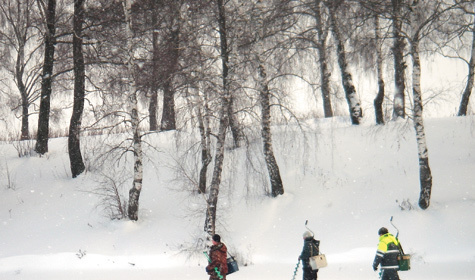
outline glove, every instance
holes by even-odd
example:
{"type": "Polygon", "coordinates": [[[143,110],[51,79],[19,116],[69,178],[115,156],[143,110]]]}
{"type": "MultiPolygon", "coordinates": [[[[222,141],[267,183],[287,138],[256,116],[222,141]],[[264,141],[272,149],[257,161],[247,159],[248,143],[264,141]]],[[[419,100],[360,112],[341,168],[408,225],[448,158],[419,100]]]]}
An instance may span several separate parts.
{"type": "Polygon", "coordinates": [[[376,271],[377,271],[378,267],[377,269],[377,266],[373,266],[373,270],[376,271]]]}

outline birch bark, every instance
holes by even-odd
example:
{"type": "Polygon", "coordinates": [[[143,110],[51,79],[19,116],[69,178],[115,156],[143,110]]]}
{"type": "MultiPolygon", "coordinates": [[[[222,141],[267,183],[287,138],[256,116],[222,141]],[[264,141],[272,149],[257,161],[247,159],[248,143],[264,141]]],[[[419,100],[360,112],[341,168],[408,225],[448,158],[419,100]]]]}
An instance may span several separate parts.
{"type": "Polygon", "coordinates": [[[133,39],[131,13],[131,0],[124,0],[123,4],[126,23],[126,32],[127,40],[126,44],[127,48],[127,63],[126,61],[129,83],[129,99],[128,97],[129,102],[131,119],[131,126],[133,134],[133,144],[134,166],[133,186],[129,191],[128,214],[129,219],[134,220],[138,220],[139,199],[142,187],[143,177],[143,155],[140,131],[139,130],[138,102],[137,97],[137,89],[134,77],[134,71],[135,65],[134,58],[133,39]]]}
{"type": "Polygon", "coordinates": [[[267,83],[267,78],[264,66],[262,64],[258,66],[259,76],[259,88],[261,108],[261,134],[263,142],[264,155],[269,175],[271,186],[271,193],[272,197],[276,197],[280,195],[284,194],[284,189],[278,165],[274,155],[272,144],[272,137],[270,123],[271,125],[271,115],[270,96],[270,92],[267,83]]]}
{"type": "Polygon", "coordinates": [[[417,142],[419,162],[420,184],[421,190],[419,200],[419,205],[422,209],[426,209],[430,206],[430,201],[432,185],[432,181],[431,170],[429,164],[429,160],[423,118],[423,108],[421,92],[421,68],[419,52],[419,38],[414,38],[411,43],[411,53],[413,64],[412,84],[413,84],[414,113],[413,119],[417,142]]]}
{"type": "MultiPolygon", "coordinates": [[[[466,87],[465,88],[463,93],[462,96],[461,102],[459,107],[458,116],[464,116],[467,114],[467,110],[470,98],[474,84],[475,72],[475,12],[474,14],[472,26],[472,36],[471,57],[468,66],[469,70],[466,87]]],[[[475,9],[475,5],[474,3],[474,7],[475,9]]]]}
{"type": "Polygon", "coordinates": [[[383,63],[382,44],[380,27],[379,20],[379,16],[376,14],[374,19],[375,29],[376,48],[377,56],[377,62],[376,67],[377,65],[378,87],[378,92],[376,97],[374,101],[375,112],[376,122],[378,124],[384,124],[384,117],[382,105],[384,100],[385,92],[385,85],[383,77],[383,63]]]}
{"type": "Polygon", "coordinates": [[[349,108],[350,118],[353,125],[359,125],[362,118],[362,109],[356,91],[351,74],[348,67],[348,61],[347,63],[345,48],[339,28],[338,23],[336,16],[336,11],[340,5],[337,3],[329,3],[330,20],[333,33],[335,40],[337,44],[337,48],[338,66],[339,64],[342,79],[342,83],[345,94],[349,108]]]}

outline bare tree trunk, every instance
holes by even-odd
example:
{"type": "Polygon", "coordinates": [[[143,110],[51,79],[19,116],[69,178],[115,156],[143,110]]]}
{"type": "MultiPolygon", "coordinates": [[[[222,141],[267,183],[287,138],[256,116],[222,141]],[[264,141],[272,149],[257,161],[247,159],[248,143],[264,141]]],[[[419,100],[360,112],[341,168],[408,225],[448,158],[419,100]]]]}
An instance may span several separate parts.
{"type": "Polygon", "coordinates": [[[152,25],[154,29],[152,36],[153,52],[152,64],[153,80],[151,84],[151,94],[148,112],[149,112],[149,131],[157,131],[158,129],[157,113],[158,107],[158,97],[159,83],[157,82],[157,78],[160,72],[159,69],[159,63],[160,55],[158,41],[159,36],[158,35],[158,22],[157,18],[159,13],[156,1],[151,1],[152,9],[155,13],[152,18],[152,25]]]}
{"type": "Polygon", "coordinates": [[[167,71],[165,73],[166,77],[163,86],[163,109],[161,123],[161,131],[176,130],[175,98],[175,88],[173,82],[178,66],[179,54],[180,36],[179,38],[180,30],[180,21],[179,23],[180,8],[179,4],[173,1],[168,5],[172,5],[174,10],[175,18],[170,24],[170,33],[168,36],[168,42],[167,57],[165,58],[167,71]]]}
{"type": "Polygon", "coordinates": [[[139,130],[138,102],[137,97],[137,90],[134,75],[134,61],[133,57],[134,53],[132,42],[133,36],[132,32],[131,7],[131,0],[124,0],[124,12],[126,21],[127,47],[128,54],[127,57],[127,62],[129,82],[129,99],[131,111],[131,124],[133,132],[133,143],[134,165],[133,185],[129,192],[128,215],[129,219],[134,220],[138,220],[138,215],[139,199],[142,187],[143,177],[143,155],[140,131],[139,130]]]}
{"type": "Polygon", "coordinates": [[[394,39],[394,44],[392,49],[394,58],[395,78],[395,90],[393,110],[393,119],[401,118],[405,118],[405,73],[406,65],[404,59],[404,55],[405,43],[404,38],[402,35],[402,24],[401,15],[402,5],[404,0],[391,0],[393,9],[392,18],[393,35],[394,39]]]}
{"type": "Polygon", "coordinates": [[[375,37],[376,41],[377,63],[378,89],[378,93],[374,101],[375,115],[377,124],[384,124],[384,117],[382,105],[384,100],[385,92],[385,85],[383,77],[383,63],[382,44],[381,40],[379,18],[378,13],[375,16],[375,37]]]}
{"type": "Polygon", "coordinates": [[[29,104],[27,96],[26,99],[22,93],[22,118],[21,123],[22,121],[21,128],[21,135],[20,139],[22,140],[26,140],[30,139],[29,130],[29,104]]]}
{"type": "Polygon", "coordinates": [[[227,106],[226,110],[228,115],[228,123],[230,127],[233,137],[235,147],[239,147],[240,143],[243,138],[243,133],[238,122],[233,110],[234,102],[233,96],[230,92],[229,73],[229,52],[227,40],[226,16],[225,13],[225,4],[223,0],[217,0],[218,10],[218,22],[219,28],[220,42],[222,65],[222,71],[223,89],[228,96],[227,101],[227,106]]]}
{"type": "MultiPolygon", "coordinates": [[[[219,15],[218,21],[219,23],[219,30],[221,41],[221,55],[223,68],[222,81],[223,83],[220,97],[219,127],[218,131],[216,147],[214,168],[207,204],[207,210],[204,231],[211,235],[215,233],[216,223],[217,205],[220,187],[224,158],[224,151],[227,127],[230,125],[230,119],[231,115],[229,110],[231,101],[231,95],[228,86],[228,59],[229,61],[227,45],[224,9],[224,4],[223,0],[217,0],[219,15]]],[[[237,139],[234,138],[235,144],[237,139]]]]}
{"type": "Polygon", "coordinates": [[[74,76],[75,80],[74,85],[74,97],[73,110],[70,122],[68,142],[68,147],[70,162],[72,177],[74,178],[81,174],[85,169],[85,167],[81,153],[80,144],[80,137],[81,121],[84,107],[85,91],[85,69],[82,45],[83,40],[82,37],[82,31],[84,20],[84,0],[74,0],[74,12],[73,27],[74,31],[73,36],[73,49],[74,71],[74,76]]]}
{"type": "Polygon", "coordinates": [[[418,39],[412,41],[411,48],[411,54],[413,61],[413,74],[412,78],[414,105],[414,115],[413,117],[418,149],[420,180],[420,185],[421,189],[419,201],[419,206],[424,210],[428,208],[430,204],[431,191],[432,187],[432,181],[431,170],[429,164],[429,160],[423,120],[423,109],[421,91],[421,67],[418,47],[419,43],[418,39]]]}
{"type": "Polygon", "coordinates": [[[36,34],[38,26],[34,15],[38,12],[34,8],[36,0],[25,0],[21,1],[3,1],[0,10],[0,21],[3,20],[2,25],[1,35],[2,43],[7,49],[11,48],[16,50],[16,59],[13,60],[15,64],[12,70],[8,60],[4,61],[5,71],[9,72],[13,75],[13,79],[20,94],[21,122],[20,133],[20,140],[25,140],[30,139],[29,128],[30,124],[29,119],[29,107],[31,103],[37,96],[35,92],[38,76],[36,68],[35,59],[38,50],[37,39],[33,34],[36,34]],[[28,69],[27,65],[33,65],[28,69]]]}
{"type": "Polygon", "coordinates": [[[205,93],[204,98],[204,105],[197,108],[198,114],[199,127],[201,138],[201,153],[202,157],[201,158],[202,166],[200,171],[199,180],[199,184],[198,193],[206,193],[207,174],[208,166],[211,162],[212,158],[211,153],[211,130],[209,124],[209,118],[210,114],[208,105],[207,100],[207,96],[205,93]],[[204,116],[201,109],[201,108],[204,108],[204,116]]]}
{"type": "Polygon", "coordinates": [[[55,15],[56,11],[56,0],[48,0],[47,7],[44,7],[46,18],[45,46],[45,50],[42,80],[41,95],[38,122],[37,142],[36,143],[35,150],[38,154],[42,155],[48,152],[49,128],[50,101],[52,90],[52,85],[55,45],[55,25],[56,19],[55,15]]]}
{"type": "Polygon", "coordinates": [[[475,69],[475,20],[474,18],[474,23],[472,23],[472,39],[471,56],[470,61],[468,66],[469,70],[466,87],[462,95],[462,97],[458,113],[458,116],[464,116],[467,114],[467,110],[471,93],[474,85],[475,69]]]}
{"type": "Polygon", "coordinates": [[[355,86],[354,86],[351,73],[349,72],[345,49],[344,45],[339,28],[336,17],[336,11],[339,7],[338,3],[329,2],[330,21],[331,23],[333,34],[335,38],[337,45],[337,52],[338,62],[340,69],[342,78],[342,82],[345,93],[346,98],[349,106],[349,110],[351,121],[353,125],[359,125],[362,118],[362,111],[360,103],[357,96],[355,86]]]}
{"type": "Polygon", "coordinates": [[[276,160],[274,154],[272,146],[272,137],[270,125],[271,123],[271,117],[270,94],[269,89],[267,83],[267,79],[265,70],[262,64],[258,66],[259,76],[259,87],[261,106],[261,132],[263,143],[264,154],[267,167],[271,184],[271,193],[272,197],[276,197],[284,193],[284,189],[280,174],[279,168],[276,160]]]}
{"type": "Polygon", "coordinates": [[[157,113],[158,107],[158,89],[153,87],[152,86],[151,93],[149,107],[149,126],[150,124],[149,130],[152,131],[157,131],[158,129],[157,113]]]}
{"type": "Polygon", "coordinates": [[[320,71],[321,81],[321,90],[323,103],[324,113],[325,118],[333,117],[332,105],[330,91],[330,80],[331,74],[328,68],[327,57],[327,45],[326,43],[328,35],[328,31],[323,29],[322,10],[321,12],[322,0],[315,0],[315,11],[316,27],[318,38],[318,44],[317,51],[318,49],[320,71]]]}
{"type": "Polygon", "coordinates": [[[174,87],[170,81],[166,81],[164,85],[163,90],[164,95],[163,104],[163,110],[161,122],[161,131],[175,130],[176,128],[175,99],[174,101],[175,92],[174,87]]]}
{"type": "Polygon", "coordinates": [[[24,57],[25,48],[24,41],[25,43],[26,30],[24,35],[22,38],[18,38],[19,42],[19,45],[15,70],[15,77],[16,81],[21,97],[21,103],[22,113],[21,122],[22,120],[21,129],[21,135],[20,139],[25,140],[29,139],[29,106],[28,93],[25,85],[23,80],[24,70],[24,62],[25,58],[24,57]]]}
{"type": "Polygon", "coordinates": [[[229,126],[228,122],[228,114],[227,110],[228,106],[228,98],[223,92],[221,95],[221,104],[219,120],[219,127],[217,139],[214,168],[213,173],[212,182],[211,180],[210,190],[207,202],[207,206],[208,206],[205,224],[205,231],[211,235],[215,233],[216,223],[216,218],[218,197],[220,188],[221,178],[222,171],[224,159],[224,147],[226,136],[227,127],[229,126]]]}

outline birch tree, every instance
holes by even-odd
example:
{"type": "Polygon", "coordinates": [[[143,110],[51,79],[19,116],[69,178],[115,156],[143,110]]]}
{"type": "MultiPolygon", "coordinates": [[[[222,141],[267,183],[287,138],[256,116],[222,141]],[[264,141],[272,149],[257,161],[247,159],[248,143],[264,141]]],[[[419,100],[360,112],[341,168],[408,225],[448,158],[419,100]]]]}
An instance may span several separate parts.
{"type": "Polygon", "coordinates": [[[216,218],[218,201],[224,158],[225,154],[224,153],[225,144],[227,127],[229,126],[229,116],[228,112],[229,104],[229,95],[224,91],[220,92],[219,124],[215,154],[214,168],[208,197],[207,200],[207,208],[205,224],[205,232],[211,235],[215,234],[216,224],[216,218]]]}
{"type": "MultiPolygon", "coordinates": [[[[460,3],[460,9],[466,14],[471,16],[471,21],[468,28],[465,29],[469,31],[471,38],[470,59],[468,62],[464,60],[467,64],[468,68],[468,75],[466,85],[462,95],[460,104],[457,116],[463,116],[467,115],[467,111],[474,84],[475,74],[475,1],[465,1],[465,3],[460,3]]],[[[462,27],[462,31],[466,28],[462,27]]]]}
{"type": "Polygon", "coordinates": [[[374,25],[375,37],[376,53],[377,57],[376,62],[376,66],[378,85],[378,92],[376,97],[374,100],[375,115],[377,124],[384,124],[384,117],[382,105],[384,100],[385,94],[385,85],[383,77],[383,64],[382,41],[381,36],[380,21],[379,16],[376,12],[374,15],[374,25]]]}
{"type": "MultiPolygon", "coordinates": [[[[216,147],[214,159],[214,168],[209,193],[207,200],[207,208],[204,231],[213,236],[216,229],[216,218],[218,201],[224,158],[225,154],[224,152],[226,136],[226,132],[230,122],[231,95],[229,89],[229,82],[228,78],[229,70],[229,62],[226,27],[226,22],[224,0],[216,0],[217,15],[220,40],[220,51],[222,66],[222,81],[220,93],[219,121],[216,147]]],[[[235,144],[237,144],[237,139],[235,138],[235,144]]]]}
{"type": "Polygon", "coordinates": [[[222,0],[216,0],[218,14],[217,12],[218,30],[220,43],[220,53],[222,64],[222,76],[223,90],[227,96],[227,105],[228,123],[230,127],[233,137],[235,147],[239,147],[241,145],[240,143],[243,139],[244,135],[239,123],[234,112],[234,104],[235,102],[233,93],[231,92],[230,61],[230,55],[231,51],[228,44],[228,32],[226,8],[226,1],[222,0]]]}
{"type": "Polygon", "coordinates": [[[329,71],[328,58],[328,53],[327,40],[329,32],[328,33],[328,28],[326,28],[325,20],[323,20],[324,14],[322,11],[323,6],[323,2],[320,0],[315,0],[315,5],[314,12],[316,24],[315,23],[315,28],[317,32],[317,37],[316,41],[318,42],[317,46],[319,61],[320,72],[321,88],[324,112],[324,115],[326,118],[333,117],[333,112],[330,91],[331,89],[330,84],[331,72],[329,71]]]}
{"type": "Polygon", "coordinates": [[[196,107],[198,121],[200,134],[201,148],[201,164],[202,164],[199,175],[199,180],[198,193],[206,193],[207,185],[207,175],[208,167],[212,160],[211,151],[211,133],[210,122],[209,118],[211,117],[210,109],[208,103],[208,98],[206,92],[204,92],[203,97],[202,105],[196,107]]]}
{"type": "Polygon", "coordinates": [[[243,60],[248,62],[248,66],[251,76],[256,77],[259,105],[261,113],[261,134],[264,157],[269,177],[271,187],[270,196],[275,197],[284,194],[284,187],[281,176],[279,167],[274,153],[271,126],[272,122],[271,109],[273,104],[271,98],[275,99],[269,85],[272,78],[282,73],[275,73],[272,77],[268,77],[267,69],[266,65],[280,64],[282,62],[281,58],[288,54],[288,51],[281,51],[278,47],[282,42],[282,34],[292,26],[293,21],[289,21],[288,16],[291,11],[291,7],[288,1],[275,0],[267,2],[255,1],[249,1],[249,6],[243,14],[241,21],[249,22],[242,36],[239,53],[243,60]]]}
{"type": "Polygon", "coordinates": [[[284,189],[278,165],[274,155],[274,152],[272,146],[271,121],[271,109],[270,98],[271,94],[268,86],[267,75],[263,63],[258,66],[259,76],[259,96],[261,111],[261,133],[263,144],[264,156],[269,175],[269,177],[271,184],[271,194],[273,198],[284,193],[284,189]]]}
{"type": "Polygon", "coordinates": [[[404,36],[402,30],[402,22],[406,15],[403,13],[403,9],[407,0],[391,0],[392,6],[392,10],[391,17],[392,21],[393,45],[392,49],[394,60],[394,69],[395,91],[393,105],[393,119],[401,118],[405,118],[406,115],[405,110],[405,72],[406,66],[404,58],[404,53],[406,45],[404,36]]]}
{"type": "Polygon", "coordinates": [[[348,104],[349,108],[350,118],[353,125],[359,125],[362,118],[362,110],[359,99],[356,93],[356,89],[354,85],[353,79],[349,69],[348,62],[346,57],[346,53],[343,35],[340,29],[337,16],[337,11],[344,9],[342,5],[343,1],[340,0],[336,1],[327,1],[326,4],[329,8],[330,20],[331,27],[333,35],[337,45],[337,59],[341,74],[342,84],[348,104]]]}
{"type": "Polygon", "coordinates": [[[138,109],[137,88],[135,82],[135,77],[134,73],[136,65],[134,59],[133,35],[132,28],[132,9],[131,0],[123,0],[123,8],[125,17],[126,43],[127,55],[126,59],[128,83],[128,96],[131,120],[130,120],[133,136],[132,153],[133,151],[134,163],[133,182],[132,187],[129,191],[128,214],[129,219],[137,221],[138,219],[139,197],[142,189],[143,177],[143,156],[141,136],[139,128],[140,120],[139,121],[138,109]]]}
{"type": "Polygon", "coordinates": [[[413,104],[413,123],[416,134],[419,162],[420,191],[419,204],[420,208],[425,209],[429,208],[432,188],[432,177],[429,162],[429,157],[426,139],[423,117],[423,107],[421,83],[421,73],[420,48],[421,41],[434,31],[436,25],[445,21],[440,18],[452,7],[444,7],[443,2],[435,2],[428,0],[413,1],[407,8],[411,9],[407,32],[410,45],[410,53],[412,60],[412,82],[413,104]]]}

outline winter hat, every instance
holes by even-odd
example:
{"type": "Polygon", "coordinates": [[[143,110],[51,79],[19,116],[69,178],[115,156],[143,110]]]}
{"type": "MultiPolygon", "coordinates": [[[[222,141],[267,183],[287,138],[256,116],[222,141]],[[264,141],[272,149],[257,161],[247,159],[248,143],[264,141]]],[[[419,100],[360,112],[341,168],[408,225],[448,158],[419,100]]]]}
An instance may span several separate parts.
{"type": "Polygon", "coordinates": [[[380,228],[378,231],[378,235],[383,235],[388,233],[388,229],[384,227],[380,228]]]}
{"type": "Polygon", "coordinates": [[[313,237],[313,234],[309,231],[305,231],[303,234],[303,238],[306,239],[310,237],[313,237]]]}
{"type": "Polygon", "coordinates": [[[214,234],[212,238],[212,240],[219,243],[220,241],[221,243],[221,239],[220,235],[216,234],[214,234]]]}

